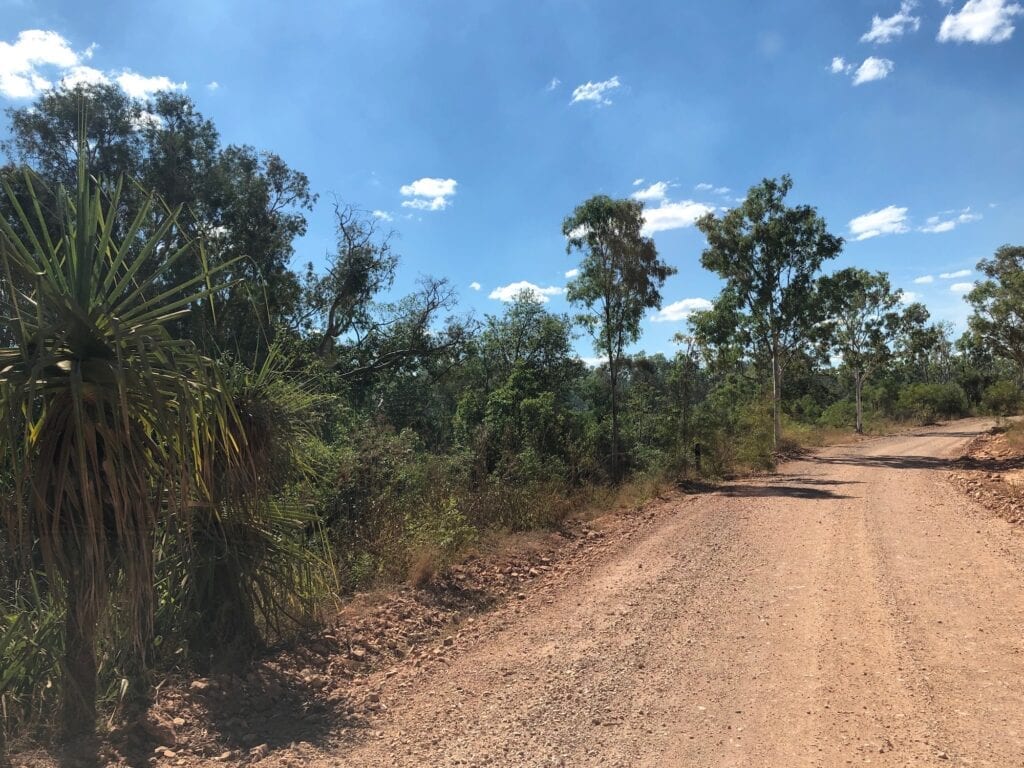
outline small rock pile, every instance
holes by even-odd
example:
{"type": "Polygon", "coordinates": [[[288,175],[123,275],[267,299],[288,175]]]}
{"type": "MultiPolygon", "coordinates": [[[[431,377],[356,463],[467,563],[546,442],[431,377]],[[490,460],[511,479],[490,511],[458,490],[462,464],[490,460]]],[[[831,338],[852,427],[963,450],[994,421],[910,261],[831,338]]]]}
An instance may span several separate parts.
{"type": "Polygon", "coordinates": [[[1024,453],[1009,445],[1004,433],[994,432],[979,436],[969,443],[963,455],[955,463],[950,479],[968,496],[1013,524],[1024,524],[1024,453]]]}

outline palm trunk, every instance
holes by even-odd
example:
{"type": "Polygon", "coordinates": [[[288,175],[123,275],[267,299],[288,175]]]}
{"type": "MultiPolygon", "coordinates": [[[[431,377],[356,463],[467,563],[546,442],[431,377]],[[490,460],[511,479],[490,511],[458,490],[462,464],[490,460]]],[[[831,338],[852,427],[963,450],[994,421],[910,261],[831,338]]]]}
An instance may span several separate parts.
{"type": "Polygon", "coordinates": [[[93,584],[83,568],[77,568],[68,573],[65,626],[63,671],[62,734],[69,741],[92,736],[95,730],[96,717],[97,669],[95,645],[98,606],[93,584]]]}

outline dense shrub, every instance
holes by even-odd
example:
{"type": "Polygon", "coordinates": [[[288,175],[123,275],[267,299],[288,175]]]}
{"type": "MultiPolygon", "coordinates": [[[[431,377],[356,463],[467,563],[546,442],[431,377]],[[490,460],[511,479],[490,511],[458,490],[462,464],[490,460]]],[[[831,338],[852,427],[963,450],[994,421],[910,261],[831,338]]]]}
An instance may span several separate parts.
{"type": "Polygon", "coordinates": [[[981,404],[984,411],[989,414],[999,417],[1003,417],[1013,415],[1019,412],[1024,401],[1024,394],[1015,382],[1003,380],[995,383],[986,388],[983,395],[981,404]]]}
{"type": "Polygon", "coordinates": [[[957,384],[915,383],[902,388],[899,396],[898,407],[903,416],[917,421],[922,424],[930,424],[941,418],[954,418],[966,415],[968,408],[966,397],[962,389],[957,384]]]}
{"type": "Polygon", "coordinates": [[[831,404],[822,413],[817,422],[823,426],[835,428],[851,428],[855,426],[856,420],[856,404],[848,400],[844,399],[831,404]]]}

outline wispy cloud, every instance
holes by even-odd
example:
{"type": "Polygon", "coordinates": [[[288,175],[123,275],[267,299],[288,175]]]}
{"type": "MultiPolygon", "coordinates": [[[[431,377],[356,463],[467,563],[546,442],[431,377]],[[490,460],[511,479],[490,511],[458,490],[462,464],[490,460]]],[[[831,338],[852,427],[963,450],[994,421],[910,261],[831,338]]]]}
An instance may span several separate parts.
{"type": "Polygon", "coordinates": [[[548,92],[552,91],[558,88],[561,84],[561,80],[557,77],[553,77],[549,82],[546,88],[548,92]]]}
{"type": "Polygon", "coordinates": [[[973,213],[969,207],[959,212],[956,216],[949,217],[949,214],[956,212],[948,212],[944,215],[937,215],[928,217],[925,224],[919,228],[921,232],[930,233],[939,233],[951,231],[959,225],[977,221],[983,218],[981,214],[973,213]]]}
{"type": "Polygon", "coordinates": [[[920,294],[913,291],[906,291],[901,291],[899,299],[902,304],[911,304],[920,300],[920,294]]]}
{"type": "Polygon", "coordinates": [[[966,277],[972,274],[972,269],[962,269],[952,272],[942,273],[938,276],[942,279],[954,279],[966,277]]]}
{"type": "Polygon", "coordinates": [[[211,91],[211,92],[219,90],[220,86],[219,82],[214,80],[210,82],[206,85],[207,90],[211,91]]]}
{"type": "Polygon", "coordinates": [[[979,44],[992,44],[1004,42],[1011,38],[1015,29],[1013,17],[1024,14],[1024,5],[1006,0],[968,0],[959,11],[949,13],[942,22],[937,37],[940,42],[969,42],[979,44]]]}
{"type": "Polygon", "coordinates": [[[377,219],[382,221],[389,222],[393,221],[393,216],[389,212],[381,210],[373,210],[372,215],[377,219]]]}
{"type": "Polygon", "coordinates": [[[545,303],[549,302],[549,297],[564,294],[566,289],[562,287],[554,286],[542,287],[528,281],[517,281],[504,286],[497,287],[489,294],[489,298],[506,302],[510,302],[524,292],[529,294],[538,301],[545,303]]]}
{"type": "Polygon", "coordinates": [[[887,234],[899,234],[907,232],[909,228],[906,223],[908,208],[891,205],[876,211],[872,211],[852,219],[849,223],[849,231],[856,240],[863,240],[887,234]]]}
{"type": "Polygon", "coordinates": [[[974,288],[974,284],[969,282],[961,282],[950,285],[950,291],[956,293],[964,293],[969,291],[974,288]]]}
{"type": "Polygon", "coordinates": [[[645,179],[641,177],[634,179],[632,183],[633,186],[638,186],[644,183],[645,179]]]}
{"type": "Polygon", "coordinates": [[[917,4],[916,0],[903,0],[897,13],[885,19],[877,15],[873,16],[871,29],[860,38],[862,42],[882,44],[889,43],[910,31],[916,32],[920,27],[920,17],[914,16],[912,12],[917,4]]]}
{"type": "Polygon", "coordinates": [[[618,76],[614,76],[608,80],[597,82],[588,82],[578,86],[574,89],[570,103],[589,102],[593,102],[601,106],[611,105],[613,103],[607,94],[621,85],[618,76]]]}
{"type": "Polygon", "coordinates": [[[933,283],[935,279],[933,275],[925,275],[916,278],[912,281],[916,284],[929,284],[933,283]]]}
{"type": "Polygon", "coordinates": [[[400,190],[401,196],[412,198],[401,202],[401,206],[421,210],[436,211],[446,209],[450,203],[450,198],[456,194],[457,181],[451,178],[445,179],[440,178],[424,177],[402,186],[400,190]]]}
{"type": "Polygon", "coordinates": [[[478,282],[474,281],[469,284],[470,288],[475,291],[479,291],[482,289],[482,285],[478,282]]]}
{"type": "Polygon", "coordinates": [[[564,275],[567,279],[572,279],[578,276],[580,271],[578,268],[574,268],[565,272],[564,275]]]}
{"type": "Polygon", "coordinates": [[[689,318],[694,312],[707,310],[712,308],[712,302],[703,298],[686,298],[664,306],[654,315],[650,318],[652,322],[658,323],[665,322],[680,322],[689,318]]]}
{"type": "Polygon", "coordinates": [[[729,187],[723,186],[716,187],[715,185],[707,182],[702,182],[695,185],[694,189],[697,191],[710,191],[720,195],[728,195],[731,190],[729,187]]]}

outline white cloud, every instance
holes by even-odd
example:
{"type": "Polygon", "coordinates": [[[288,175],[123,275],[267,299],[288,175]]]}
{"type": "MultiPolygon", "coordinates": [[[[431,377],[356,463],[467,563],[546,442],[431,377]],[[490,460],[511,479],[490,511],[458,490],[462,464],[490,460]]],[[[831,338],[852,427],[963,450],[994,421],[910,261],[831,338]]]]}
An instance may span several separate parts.
{"type": "Polygon", "coordinates": [[[904,233],[908,231],[906,220],[907,208],[890,205],[877,211],[872,211],[852,219],[849,223],[849,230],[856,240],[863,240],[882,235],[904,233]]]}
{"type": "Polygon", "coordinates": [[[564,294],[566,289],[562,287],[553,286],[541,287],[528,281],[520,281],[496,288],[489,294],[489,298],[507,302],[513,301],[519,295],[524,292],[530,293],[535,300],[545,303],[549,301],[549,297],[564,294]]]}
{"type": "Polygon", "coordinates": [[[974,284],[969,282],[962,282],[958,283],[955,283],[950,286],[950,291],[957,293],[964,293],[969,291],[973,289],[974,284]]]}
{"type": "Polygon", "coordinates": [[[927,218],[925,226],[920,227],[920,231],[927,233],[940,233],[952,230],[956,227],[956,222],[952,220],[942,221],[938,215],[927,218]]]}
{"type": "Polygon", "coordinates": [[[902,0],[899,12],[892,16],[884,19],[877,15],[873,16],[871,29],[860,38],[862,42],[869,42],[882,44],[889,43],[909,31],[917,31],[920,26],[920,18],[910,14],[917,5],[916,0],[902,0]]]}
{"type": "Polygon", "coordinates": [[[968,276],[972,274],[972,269],[962,269],[953,272],[949,272],[940,274],[939,277],[942,279],[954,279],[968,276]]]}
{"type": "Polygon", "coordinates": [[[53,86],[40,68],[56,68],[60,70],[67,70],[78,65],[91,55],[91,48],[81,53],[75,52],[66,39],[56,32],[41,30],[26,30],[19,33],[14,43],[0,42],[0,95],[15,99],[30,99],[53,86]]]}
{"type": "Polygon", "coordinates": [[[571,103],[575,103],[587,101],[595,102],[599,105],[611,105],[613,101],[605,94],[621,86],[618,76],[614,76],[608,80],[595,83],[593,82],[588,82],[575,88],[572,94],[571,103]]]}
{"type": "Polygon", "coordinates": [[[111,82],[109,77],[102,71],[90,66],[84,65],[77,65],[67,70],[61,78],[60,82],[63,87],[72,88],[83,85],[105,85],[111,82]]]}
{"type": "Polygon", "coordinates": [[[589,368],[596,368],[607,363],[609,358],[606,356],[599,356],[597,357],[580,357],[579,359],[589,368]]]}
{"type": "Polygon", "coordinates": [[[572,279],[578,276],[580,271],[577,267],[569,270],[564,273],[567,279],[572,279]]]}
{"type": "Polygon", "coordinates": [[[633,187],[634,186],[638,186],[643,183],[644,183],[645,179],[641,177],[636,179],[632,182],[633,187]]]}
{"type": "Polygon", "coordinates": [[[550,92],[558,88],[561,83],[560,79],[556,77],[553,77],[545,89],[550,92]]]}
{"type": "Polygon", "coordinates": [[[221,87],[218,81],[210,81],[206,86],[207,90],[212,92],[217,90],[221,87]]]}
{"type": "MultiPolygon", "coordinates": [[[[973,213],[969,207],[964,209],[952,218],[948,218],[944,219],[938,215],[929,217],[924,226],[920,227],[920,231],[928,233],[938,233],[950,231],[956,228],[957,225],[969,223],[977,221],[983,218],[981,214],[973,213]]],[[[953,211],[947,211],[945,215],[956,213],[953,211]]]]}
{"type": "Polygon", "coordinates": [[[482,286],[479,282],[475,281],[474,281],[469,284],[470,288],[475,291],[480,291],[482,287],[482,286]]]}
{"type": "Polygon", "coordinates": [[[713,303],[703,298],[686,298],[663,307],[651,318],[651,322],[680,322],[689,318],[693,312],[711,309],[713,303]]]}
{"type": "Polygon", "coordinates": [[[950,13],[943,20],[937,38],[941,42],[955,42],[988,43],[992,44],[1004,42],[1011,38],[1015,29],[1012,18],[1024,14],[1024,6],[1008,0],[968,0],[959,11],[950,13]]]}
{"type": "Polygon", "coordinates": [[[389,212],[381,210],[373,210],[372,213],[373,217],[379,220],[389,222],[393,221],[393,216],[389,212]]]}
{"type": "Polygon", "coordinates": [[[634,192],[631,197],[640,201],[661,201],[666,198],[669,185],[668,182],[660,181],[652,184],[648,187],[634,192]]]}
{"type": "Polygon", "coordinates": [[[888,59],[873,57],[868,57],[857,69],[853,78],[853,85],[856,86],[865,83],[883,79],[887,77],[894,69],[894,63],[888,59]]]}
{"type": "Polygon", "coordinates": [[[666,200],[658,208],[645,208],[643,214],[645,222],[641,232],[645,235],[649,235],[659,232],[692,226],[703,215],[713,212],[714,208],[705,204],[689,200],[670,202],[666,200]]]}
{"type": "Polygon", "coordinates": [[[174,82],[165,76],[147,77],[126,69],[116,73],[105,72],[86,64],[92,57],[96,46],[92,44],[82,51],[75,51],[64,37],[54,31],[38,30],[27,30],[20,33],[14,43],[0,42],[0,95],[13,99],[31,99],[52,88],[55,81],[65,87],[116,83],[131,97],[144,98],[159,90],[184,90],[188,84],[174,82]]]}
{"type": "Polygon", "coordinates": [[[446,179],[425,177],[401,187],[400,192],[403,196],[413,198],[403,201],[401,205],[408,208],[435,211],[445,209],[450,203],[450,197],[456,194],[457,181],[450,178],[446,179]]]}
{"type": "Polygon", "coordinates": [[[702,182],[695,185],[695,191],[709,191],[714,189],[714,185],[706,182],[702,182]]]}
{"type": "Polygon", "coordinates": [[[916,284],[929,284],[933,283],[935,279],[933,275],[925,275],[916,278],[912,281],[916,284]]]}
{"type": "Polygon", "coordinates": [[[125,70],[118,75],[114,79],[126,94],[134,98],[146,98],[155,93],[162,91],[183,90],[187,89],[187,82],[175,83],[165,76],[144,76],[129,70],[125,70]]]}
{"type": "Polygon", "coordinates": [[[835,56],[832,60],[830,67],[831,72],[834,74],[848,73],[852,70],[852,66],[847,63],[843,57],[835,56]]]}
{"type": "Polygon", "coordinates": [[[920,300],[920,294],[912,291],[901,291],[900,298],[900,302],[904,304],[911,304],[920,300]]]}

